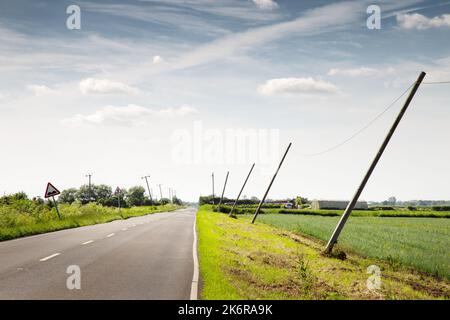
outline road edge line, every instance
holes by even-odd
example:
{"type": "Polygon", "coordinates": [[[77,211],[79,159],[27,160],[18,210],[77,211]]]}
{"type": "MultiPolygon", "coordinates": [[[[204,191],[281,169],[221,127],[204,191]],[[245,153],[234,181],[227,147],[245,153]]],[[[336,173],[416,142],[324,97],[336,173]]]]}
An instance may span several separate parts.
{"type": "Polygon", "coordinates": [[[193,244],[193,260],[194,268],[191,286],[190,299],[191,300],[198,300],[198,293],[199,271],[198,257],[197,250],[197,234],[196,229],[197,211],[195,214],[195,218],[193,228],[194,239],[193,244]]]}

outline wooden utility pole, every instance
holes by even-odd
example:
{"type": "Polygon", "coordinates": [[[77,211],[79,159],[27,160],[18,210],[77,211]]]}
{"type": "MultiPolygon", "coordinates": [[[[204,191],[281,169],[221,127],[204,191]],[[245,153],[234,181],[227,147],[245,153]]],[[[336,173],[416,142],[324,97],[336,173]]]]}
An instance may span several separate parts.
{"type": "Polygon", "coordinates": [[[251,222],[253,224],[255,221],[264,202],[273,183],[280,169],[289,150],[292,144],[290,142],[287,148],[273,177],[266,191],[257,208],[251,222]]]}
{"type": "Polygon", "coordinates": [[[160,197],[161,201],[163,198],[162,191],[162,187],[161,189],[162,184],[158,184],[160,192],[160,197]]]}
{"type": "Polygon", "coordinates": [[[212,201],[214,206],[215,204],[215,196],[214,183],[215,185],[214,180],[214,171],[212,174],[212,201]]]}
{"type": "Polygon", "coordinates": [[[226,178],[224,184],[223,190],[222,193],[218,206],[218,211],[220,211],[220,207],[223,200],[225,190],[229,174],[229,171],[227,171],[226,178]]]}
{"type": "Polygon", "coordinates": [[[383,142],[370,166],[357,190],[352,199],[349,203],[346,209],[336,227],[325,249],[325,253],[330,253],[337,242],[337,240],[347,220],[355,206],[363,190],[376,166],[384,151],[396,129],[423,80],[426,74],[424,71],[419,76],[412,89],[403,106],[383,142]]]}
{"type": "Polygon", "coordinates": [[[91,181],[92,173],[89,173],[84,176],[87,177],[88,177],[88,195],[89,193],[88,197],[89,197],[88,201],[89,203],[92,199],[91,183],[91,181]]]}
{"type": "Polygon", "coordinates": [[[141,177],[141,179],[145,179],[146,182],[149,195],[149,197],[152,204],[153,202],[152,196],[149,185],[148,178],[150,178],[150,175],[145,175],[147,176],[141,177]]]}
{"type": "Polygon", "coordinates": [[[254,162],[248,174],[240,191],[237,197],[229,214],[230,218],[231,217],[234,211],[236,205],[241,195],[248,180],[250,176],[255,165],[255,163],[254,162]]]}

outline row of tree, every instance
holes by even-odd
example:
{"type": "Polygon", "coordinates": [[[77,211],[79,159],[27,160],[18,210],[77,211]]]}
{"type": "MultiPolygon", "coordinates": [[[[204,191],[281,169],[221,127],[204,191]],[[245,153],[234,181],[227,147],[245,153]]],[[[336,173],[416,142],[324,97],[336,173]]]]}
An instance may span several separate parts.
{"type": "MultiPolygon", "coordinates": [[[[310,204],[308,198],[297,196],[296,198],[290,199],[280,200],[266,199],[265,204],[266,207],[270,206],[271,203],[277,203],[272,207],[279,207],[281,202],[283,204],[290,202],[296,207],[301,207],[310,204]]],[[[207,196],[200,196],[199,201],[199,205],[207,204],[211,204],[213,203],[218,204],[220,201],[220,197],[214,197],[214,202],[212,195],[207,196]]],[[[239,199],[236,205],[258,205],[260,201],[257,197],[252,197],[248,199],[239,199]]],[[[234,203],[235,199],[232,199],[225,197],[221,200],[223,204],[230,203],[234,203]]]]}
{"type": "Polygon", "coordinates": [[[102,185],[83,185],[79,188],[72,188],[64,190],[61,193],[58,200],[61,203],[68,203],[70,204],[77,201],[83,204],[94,202],[106,206],[118,207],[119,206],[124,207],[150,205],[161,205],[171,203],[182,205],[181,200],[174,196],[173,199],[163,198],[158,200],[152,199],[145,195],[145,189],[141,186],[135,186],[128,189],[122,188],[119,193],[114,192],[110,186],[101,184],[102,185]]]}

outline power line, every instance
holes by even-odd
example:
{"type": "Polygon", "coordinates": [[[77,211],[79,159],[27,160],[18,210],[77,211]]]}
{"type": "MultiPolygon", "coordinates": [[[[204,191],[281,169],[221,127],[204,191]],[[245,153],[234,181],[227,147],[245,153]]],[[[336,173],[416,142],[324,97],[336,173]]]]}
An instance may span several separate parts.
{"type": "Polygon", "coordinates": [[[385,113],[395,105],[413,86],[415,82],[412,84],[399,96],[380,113],[370,121],[363,127],[341,142],[337,144],[322,151],[314,153],[300,154],[300,156],[309,157],[317,156],[325,154],[334,150],[342,146],[356,137],[368,128],[385,113]]]}
{"type": "Polygon", "coordinates": [[[431,85],[436,84],[450,84],[450,81],[438,81],[434,82],[423,82],[423,84],[427,84],[431,85]]]}

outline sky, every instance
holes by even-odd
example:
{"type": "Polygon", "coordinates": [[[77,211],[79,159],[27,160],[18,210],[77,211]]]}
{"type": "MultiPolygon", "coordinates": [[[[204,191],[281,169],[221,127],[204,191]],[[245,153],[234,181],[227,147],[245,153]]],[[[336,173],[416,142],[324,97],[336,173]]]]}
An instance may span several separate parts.
{"type": "MultiPolygon", "coordinates": [[[[450,2],[411,0],[397,1],[189,0],[101,1],[0,0],[0,168],[0,192],[7,194],[23,190],[31,196],[43,196],[48,181],[61,190],[87,183],[86,174],[92,173],[92,182],[125,188],[137,185],[145,186],[142,176],[149,175],[152,192],[159,196],[158,183],[166,197],[171,187],[182,200],[196,201],[200,195],[211,195],[211,172],[215,173],[215,194],[221,194],[226,172],[230,172],[225,196],[235,198],[252,164],[257,163],[243,195],[261,198],[288,144],[292,146],[269,194],[269,198],[284,198],[298,195],[312,199],[350,200],[406,97],[402,96],[386,113],[381,112],[410,87],[421,71],[427,72],[426,82],[450,81],[450,2]],[[368,10],[369,5],[378,5],[381,14],[380,29],[368,28],[367,21],[375,11],[368,10]],[[80,8],[80,29],[71,27],[75,20],[70,5],[80,8]],[[377,118],[372,124],[353,138],[347,139],[377,118]]],[[[379,201],[394,196],[401,200],[424,199],[450,199],[450,84],[427,84],[422,85],[361,196],[362,200],[379,201]]]]}

